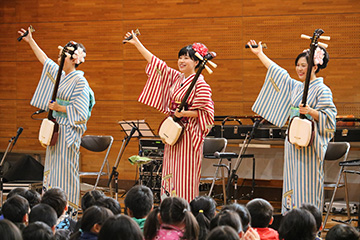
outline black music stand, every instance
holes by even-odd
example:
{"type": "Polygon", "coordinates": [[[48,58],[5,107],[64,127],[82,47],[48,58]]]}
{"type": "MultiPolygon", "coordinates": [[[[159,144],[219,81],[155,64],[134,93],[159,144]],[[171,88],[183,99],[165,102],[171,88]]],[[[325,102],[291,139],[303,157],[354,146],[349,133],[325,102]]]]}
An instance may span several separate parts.
{"type": "Polygon", "coordinates": [[[137,137],[137,138],[146,136],[147,137],[153,137],[155,136],[152,130],[149,126],[145,121],[146,120],[129,120],[125,121],[119,121],[119,124],[126,136],[124,138],[122,141],[122,145],[118,154],[117,159],[111,173],[109,177],[108,185],[109,187],[113,177],[114,177],[115,183],[115,198],[117,201],[118,197],[118,176],[119,174],[117,170],[121,158],[125,150],[125,149],[129,142],[132,137],[137,137]]]}

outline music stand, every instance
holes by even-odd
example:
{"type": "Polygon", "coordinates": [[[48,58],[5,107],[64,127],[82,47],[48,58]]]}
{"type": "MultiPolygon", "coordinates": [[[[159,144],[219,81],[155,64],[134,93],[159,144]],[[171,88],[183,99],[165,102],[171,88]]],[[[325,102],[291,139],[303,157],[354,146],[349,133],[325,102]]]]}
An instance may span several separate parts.
{"type": "Polygon", "coordinates": [[[155,136],[152,130],[149,126],[147,122],[144,121],[146,120],[126,120],[128,121],[123,120],[125,121],[120,121],[118,122],[122,130],[125,134],[126,135],[122,141],[122,145],[121,147],[114,166],[111,173],[109,177],[108,185],[109,187],[112,180],[112,177],[114,177],[115,183],[115,198],[117,201],[118,197],[118,174],[117,169],[120,162],[120,160],[125,150],[125,149],[129,142],[132,137],[137,137],[137,138],[145,136],[148,137],[153,137],[155,136]]]}

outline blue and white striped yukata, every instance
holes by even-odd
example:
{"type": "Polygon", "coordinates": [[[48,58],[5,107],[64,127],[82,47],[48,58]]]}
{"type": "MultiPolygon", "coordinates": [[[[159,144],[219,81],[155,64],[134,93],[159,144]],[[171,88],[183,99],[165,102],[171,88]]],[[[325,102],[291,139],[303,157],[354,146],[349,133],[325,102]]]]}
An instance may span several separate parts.
{"type": "MultiPolygon", "coordinates": [[[[315,134],[313,144],[308,147],[297,148],[285,138],[283,184],[282,209],[282,214],[294,208],[298,208],[304,203],[310,203],[322,210],[323,188],[324,177],[323,166],[323,162],[328,143],[333,137],[336,125],[336,117],[337,111],[332,98],[332,92],[323,82],[323,78],[317,78],[310,82],[307,100],[308,105],[319,112],[319,121],[315,121],[315,134]]],[[[291,117],[299,114],[298,108],[302,101],[304,83],[291,78],[287,72],[274,63],[272,63],[268,70],[265,81],[260,93],[253,106],[252,110],[263,117],[274,125],[281,127],[285,124],[292,111],[291,117]]]]}
{"type": "MultiPolygon", "coordinates": [[[[60,82],[57,97],[57,103],[66,107],[66,113],[53,111],[53,115],[56,119],[59,125],[59,136],[55,146],[48,146],[46,150],[46,155],[44,171],[43,188],[45,192],[48,188],[58,187],[64,190],[68,197],[69,204],[76,209],[78,208],[80,195],[79,166],[79,150],[82,136],[86,129],[86,124],[91,114],[92,107],[95,103],[94,94],[84,76],[83,71],[74,71],[66,75],[63,71],[60,82]]],[[[54,86],[54,79],[56,79],[59,67],[55,62],[48,58],[45,62],[40,80],[30,104],[38,108],[48,111],[48,104],[51,99],[54,86]]]]}

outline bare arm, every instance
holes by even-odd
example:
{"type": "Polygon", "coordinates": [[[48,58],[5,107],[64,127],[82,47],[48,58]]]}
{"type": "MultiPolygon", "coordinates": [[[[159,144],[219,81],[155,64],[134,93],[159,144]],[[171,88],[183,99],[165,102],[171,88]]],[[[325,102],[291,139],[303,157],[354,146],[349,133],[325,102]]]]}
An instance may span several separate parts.
{"type": "MultiPolygon", "coordinates": [[[[47,56],[37,44],[33,38],[31,33],[30,28],[28,28],[28,32],[29,32],[27,36],[22,39],[26,42],[27,42],[33,51],[38,60],[43,64],[48,57],[47,56]]],[[[21,29],[21,30],[17,32],[22,36],[26,31],[25,29],[21,29]]]]}
{"type": "Polygon", "coordinates": [[[257,45],[256,41],[254,40],[250,40],[248,43],[252,52],[257,56],[266,68],[269,68],[272,63],[272,60],[267,57],[264,53],[262,49],[262,46],[260,41],[257,48],[254,48],[250,45],[257,45]]]}
{"type": "Polygon", "coordinates": [[[125,37],[123,38],[126,38],[132,35],[132,39],[130,40],[123,40],[123,42],[127,42],[135,46],[142,55],[147,61],[148,63],[152,63],[151,62],[153,55],[149,50],[147,50],[136,36],[133,30],[130,34],[130,32],[126,33],[125,37]]]}

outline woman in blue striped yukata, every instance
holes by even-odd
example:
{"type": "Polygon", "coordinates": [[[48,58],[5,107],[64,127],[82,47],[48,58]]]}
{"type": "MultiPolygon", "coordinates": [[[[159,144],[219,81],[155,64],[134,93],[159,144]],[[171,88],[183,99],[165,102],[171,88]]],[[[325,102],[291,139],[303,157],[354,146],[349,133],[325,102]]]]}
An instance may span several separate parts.
{"type": "Polygon", "coordinates": [[[325,69],[329,60],[329,56],[325,49],[321,47],[317,47],[314,56],[314,65],[311,74],[306,107],[301,104],[309,57],[309,50],[306,50],[298,55],[295,61],[295,67],[300,81],[291,78],[287,71],[280,67],[267,57],[262,50],[261,41],[258,48],[252,48],[251,45],[256,45],[255,40],[250,40],[248,43],[252,51],[260,60],[268,70],[263,86],[252,108],[252,110],[263,117],[270,122],[277,126],[282,127],[288,119],[300,114],[306,114],[309,118],[314,120],[314,131],[315,131],[313,143],[307,147],[299,147],[292,144],[286,138],[284,149],[283,193],[282,198],[282,214],[294,208],[298,208],[304,203],[310,203],[322,209],[324,175],[323,166],[323,162],[328,143],[334,135],[336,124],[336,117],[337,111],[333,101],[331,90],[323,82],[323,78],[316,76],[320,69],[325,69]]]}
{"type": "MultiPolygon", "coordinates": [[[[91,113],[92,108],[95,103],[94,94],[84,76],[84,72],[75,70],[81,63],[85,61],[86,51],[82,44],[71,41],[65,45],[75,48],[69,52],[71,56],[67,56],[65,60],[56,101],[52,102],[50,101],[54,87],[54,81],[58,72],[59,66],[47,56],[37,44],[33,38],[29,27],[28,35],[23,38],[30,46],[38,60],[44,65],[41,77],[30,104],[36,107],[47,111],[50,109],[54,110],[53,115],[59,125],[59,134],[57,142],[54,146],[47,146],[44,173],[43,190],[45,191],[50,188],[58,187],[64,190],[68,197],[69,205],[77,209],[79,205],[80,192],[79,169],[79,150],[82,136],[86,129],[86,125],[91,113]]],[[[26,33],[24,28],[17,32],[22,36],[26,33]]],[[[60,55],[58,61],[60,61],[60,55]]]]}

